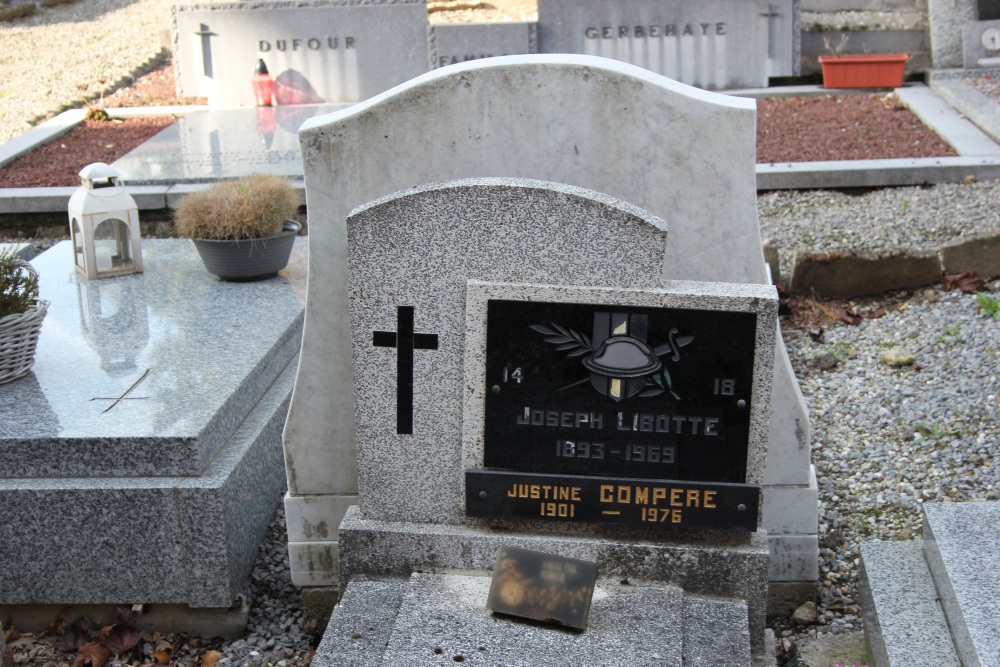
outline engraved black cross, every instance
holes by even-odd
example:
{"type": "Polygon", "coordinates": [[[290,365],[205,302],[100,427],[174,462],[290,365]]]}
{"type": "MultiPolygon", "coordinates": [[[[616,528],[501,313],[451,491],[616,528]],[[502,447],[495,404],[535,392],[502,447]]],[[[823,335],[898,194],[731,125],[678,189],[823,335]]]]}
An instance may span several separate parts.
{"type": "Polygon", "coordinates": [[[207,24],[200,22],[199,29],[194,34],[200,37],[202,50],[203,74],[209,78],[213,78],[214,74],[213,70],[212,47],[210,39],[213,36],[217,36],[217,33],[211,32],[207,24]]]}
{"type": "Polygon", "coordinates": [[[414,349],[438,350],[438,334],[414,333],[414,306],[399,306],[397,312],[397,331],[373,331],[373,345],[381,347],[395,347],[397,351],[397,434],[413,434],[413,383],[414,349]]]}

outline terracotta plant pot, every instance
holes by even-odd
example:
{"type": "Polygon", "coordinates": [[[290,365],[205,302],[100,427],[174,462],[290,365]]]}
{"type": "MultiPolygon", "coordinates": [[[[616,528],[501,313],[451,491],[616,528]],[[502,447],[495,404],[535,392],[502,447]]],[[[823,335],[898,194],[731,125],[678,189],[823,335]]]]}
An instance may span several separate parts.
{"type": "Polygon", "coordinates": [[[234,282],[246,282],[266,279],[276,276],[288,263],[295,239],[301,228],[300,223],[291,220],[284,223],[283,232],[277,235],[263,238],[234,241],[228,240],[192,239],[208,271],[223,280],[234,282]]]}
{"type": "Polygon", "coordinates": [[[907,54],[857,54],[859,55],[821,56],[818,59],[822,67],[824,87],[833,89],[842,88],[894,88],[902,85],[905,71],[905,64],[908,59],[907,54]]]}

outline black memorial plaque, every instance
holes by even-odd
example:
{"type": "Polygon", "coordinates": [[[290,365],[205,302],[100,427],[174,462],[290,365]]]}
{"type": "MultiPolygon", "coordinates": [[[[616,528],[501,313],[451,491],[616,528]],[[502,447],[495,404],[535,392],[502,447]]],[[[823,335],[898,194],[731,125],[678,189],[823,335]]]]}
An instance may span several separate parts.
{"type": "Polygon", "coordinates": [[[466,515],[476,517],[553,520],[567,522],[588,522],[639,525],[693,529],[718,529],[753,532],[757,528],[759,487],[753,484],[713,483],[619,477],[545,475],[477,470],[466,470],[466,515]]]}
{"type": "Polygon", "coordinates": [[[487,309],[487,338],[484,463],[487,468],[519,472],[607,476],[738,484],[745,483],[757,317],[755,313],[685,309],[490,300],[487,309]]]}

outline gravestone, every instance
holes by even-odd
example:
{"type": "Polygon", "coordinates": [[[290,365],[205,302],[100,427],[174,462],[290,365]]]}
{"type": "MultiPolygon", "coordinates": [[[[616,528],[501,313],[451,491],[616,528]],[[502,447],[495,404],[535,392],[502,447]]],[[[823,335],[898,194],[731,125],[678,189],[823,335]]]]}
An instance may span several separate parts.
{"type": "Polygon", "coordinates": [[[538,0],[540,53],[576,53],[612,58],[631,63],[685,83],[708,89],[767,87],[769,76],[791,76],[799,72],[800,24],[798,2],[794,0],[714,0],[693,2],[689,0],[627,0],[616,2],[604,0],[538,0]]]}
{"type": "MultiPolygon", "coordinates": [[[[352,209],[392,193],[426,183],[469,177],[519,177],[563,183],[604,193],[666,219],[672,230],[661,265],[661,278],[767,285],[757,222],[754,164],[755,118],[753,102],[690,88],[626,63],[587,56],[543,55],[496,58],[437,69],[379,98],[333,115],[308,121],[300,132],[311,221],[310,312],[303,339],[303,355],[284,435],[289,486],[286,505],[293,582],[301,586],[337,585],[337,527],[349,506],[358,502],[354,387],[347,300],[347,217],[352,209]]],[[[808,419],[784,349],[779,340],[775,356],[767,468],[763,491],[763,522],[770,542],[772,591],[790,588],[811,596],[817,574],[816,482],[810,466],[808,419]]],[[[395,318],[377,323],[377,330],[393,333],[395,318]]],[[[415,333],[441,334],[417,319],[415,333]]],[[[415,360],[437,352],[415,349],[415,360]]],[[[390,348],[377,349],[391,358],[390,348]]]]}
{"type": "Polygon", "coordinates": [[[301,330],[305,276],[305,239],[299,240],[283,277],[246,285],[224,284],[207,272],[189,240],[143,240],[144,273],[87,281],[74,272],[71,242],[65,240],[32,260],[40,275],[40,294],[51,302],[38,341],[32,373],[0,388],[0,505],[5,509],[0,528],[0,606],[18,619],[21,605],[154,604],[228,610],[242,591],[260,541],[284,490],[280,437],[288,405],[301,330]]]}
{"type": "MultiPolygon", "coordinates": [[[[570,664],[607,664],[591,652],[598,645],[627,647],[626,655],[642,664],[661,651],[667,664],[679,664],[686,640],[706,649],[698,624],[684,628],[684,597],[693,594],[727,601],[736,618],[713,626],[717,636],[743,640],[743,656],[731,664],[749,664],[748,647],[761,648],[767,597],[768,546],[760,526],[760,485],[764,478],[777,303],[773,286],[667,281],[661,275],[667,247],[667,223],[634,207],[590,190],[540,181],[486,178],[416,187],[356,209],[348,219],[348,252],[360,499],[340,525],[340,578],[343,591],[358,577],[395,577],[405,583],[413,572],[450,572],[446,579],[418,578],[407,584],[408,603],[394,622],[410,639],[394,636],[386,652],[386,664],[417,664],[439,637],[413,622],[452,604],[486,607],[479,573],[491,567],[501,545],[596,562],[603,584],[586,632],[561,650],[542,640],[517,646],[516,659],[502,639],[519,627],[478,616],[441,618],[453,638],[446,659],[461,655],[474,664],[542,664],[553,651],[571,651],[570,664]],[[665,629],[654,624],[642,643],[621,623],[638,610],[616,586],[626,579],[650,594],[670,595],[674,603],[659,611],[665,629]]],[[[330,664],[341,664],[337,643],[350,643],[351,630],[333,618],[330,664]]]]}
{"type": "Polygon", "coordinates": [[[428,26],[428,44],[431,69],[476,59],[499,56],[537,53],[537,22],[498,22],[496,23],[450,24],[437,24],[428,26]]]}
{"type": "Polygon", "coordinates": [[[211,105],[254,105],[251,79],[257,59],[263,59],[275,81],[275,95],[279,103],[343,103],[364,100],[427,70],[426,0],[329,0],[314,2],[235,2],[215,4],[174,5],[172,9],[174,49],[179,95],[207,97],[211,105]]]}
{"type": "Polygon", "coordinates": [[[963,29],[967,22],[977,21],[977,0],[928,0],[928,14],[932,61],[936,69],[963,67],[963,29]]]}

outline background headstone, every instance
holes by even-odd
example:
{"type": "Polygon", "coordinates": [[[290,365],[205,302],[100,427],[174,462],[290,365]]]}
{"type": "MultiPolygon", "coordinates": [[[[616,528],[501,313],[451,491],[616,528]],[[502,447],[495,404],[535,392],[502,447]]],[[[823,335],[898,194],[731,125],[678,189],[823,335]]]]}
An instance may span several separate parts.
{"type": "Polygon", "coordinates": [[[437,24],[428,26],[428,41],[430,64],[430,70],[458,63],[483,58],[510,55],[532,54],[537,52],[537,22],[499,22],[498,23],[450,24],[437,24]]]}
{"type": "Polygon", "coordinates": [[[281,84],[296,89],[306,102],[355,102],[369,98],[426,71],[427,53],[425,0],[327,0],[319,2],[244,2],[217,4],[174,5],[173,10],[174,49],[178,91],[181,95],[207,97],[212,105],[254,105],[251,77],[258,59],[263,59],[276,83],[276,95],[281,84]]]}
{"type": "Polygon", "coordinates": [[[769,76],[789,76],[797,73],[800,24],[797,1],[789,0],[715,0],[692,2],[681,0],[624,0],[616,3],[603,0],[538,0],[540,53],[575,53],[607,57],[631,63],[685,83],[711,89],[767,87],[769,76]]]}

